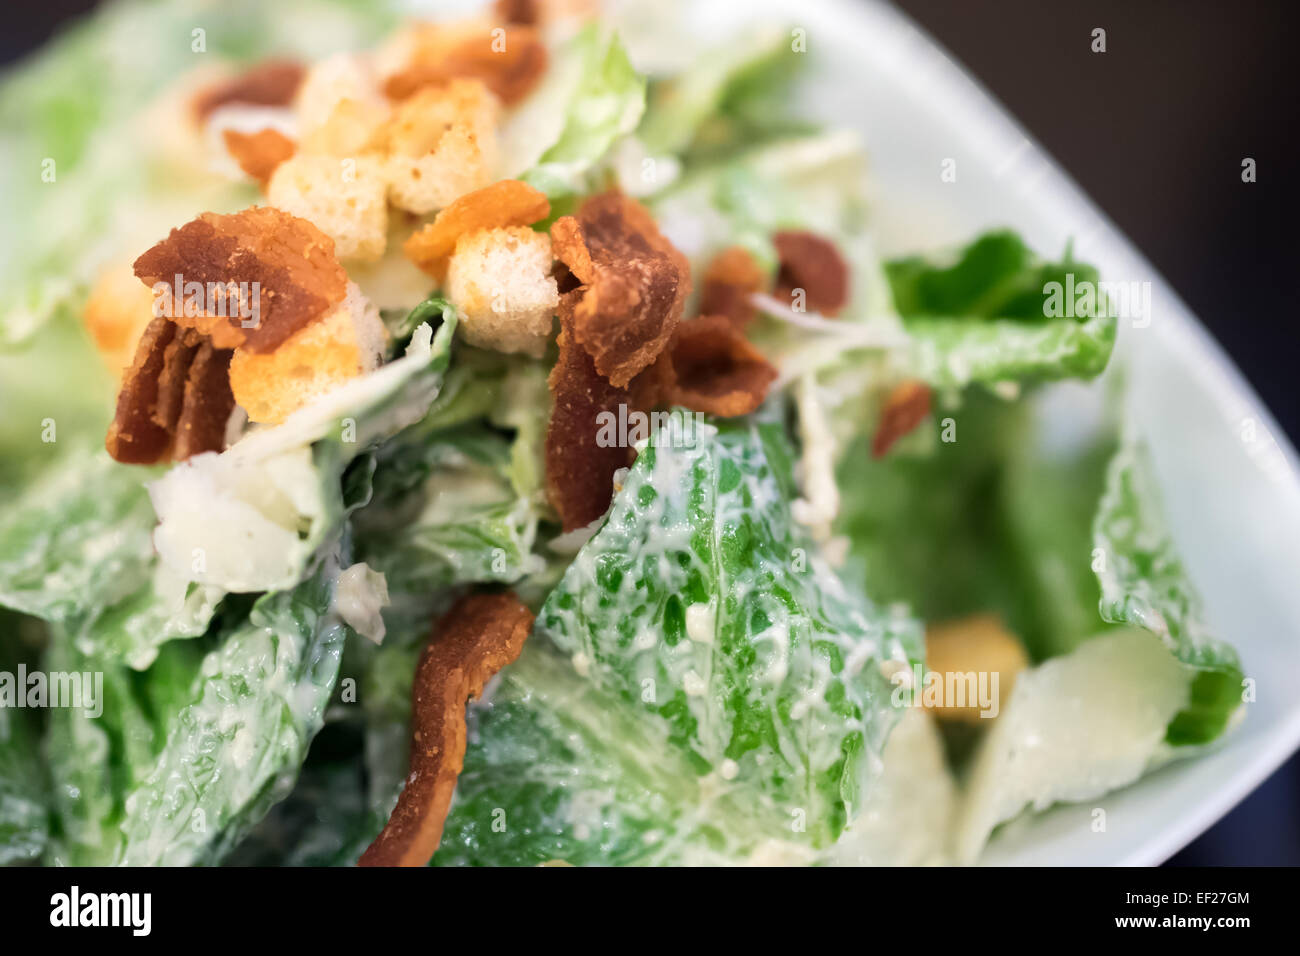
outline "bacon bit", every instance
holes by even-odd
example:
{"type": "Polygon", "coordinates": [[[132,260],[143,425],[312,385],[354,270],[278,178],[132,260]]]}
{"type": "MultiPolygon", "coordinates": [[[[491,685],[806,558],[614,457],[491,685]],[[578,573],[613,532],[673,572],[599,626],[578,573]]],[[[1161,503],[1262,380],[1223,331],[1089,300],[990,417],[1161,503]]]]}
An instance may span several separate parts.
{"type": "Polygon", "coordinates": [[[705,273],[700,306],[700,315],[722,315],[730,319],[735,326],[742,329],[755,318],[758,309],[749,302],[751,294],[764,290],[768,279],[752,255],[744,247],[734,246],[724,250],[713,259],[705,273]]]}
{"type": "Polygon", "coordinates": [[[445,275],[448,260],[461,236],[483,229],[530,225],[550,215],[550,205],[546,195],[519,180],[503,180],[459,197],[439,212],[433,221],[409,237],[403,248],[404,254],[422,270],[439,279],[445,275]]]}
{"type": "Polygon", "coordinates": [[[833,243],[813,233],[804,231],[784,231],[776,234],[773,239],[780,261],[775,293],[778,298],[790,302],[796,289],[803,289],[806,308],[828,316],[836,316],[848,300],[848,267],[833,243]]]}
{"type": "Polygon", "coordinates": [[[493,9],[497,19],[504,23],[525,26],[535,26],[539,23],[541,16],[538,0],[495,0],[493,9]]]}
{"type": "Polygon", "coordinates": [[[777,371],[734,325],[728,317],[709,315],[682,323],[678,328],[667,357],[666,368],[664,397],[667,403],[722,417],[733,417],[751,413],[761,405],[771,384],[777,378],[777,371]]]}
{"type": "Polygon", "coordinates": [[[931,406],[931,390],[925,383],[915,380],[908,380],[897,385],[887,397],[881,416],[881,420],[872,442],[872,456],[879,459],[886,454],[895,442],[916,428],[929,414],[931,406]]]}
{"type": "Polygon", "coordinates": [[[106,448],[113,459],[127,464],[150,464],[170,458],[179,461],[204,451],[220,451],[224,444],[226,425],[235,403],[229,387],[227,371],[232,352],[216,349],[197,331],[182,328],[163,317],[153,319],[140,339],[132,366],[125,372],[114,419],[106,437],[106,448]]]}
{"type": "Polygon", "coordinates": [[[229,368],[233,354],[233,350],[217,349],[209,342],[204,342],[195,353],[186,381],[181,411],[175,430],[175,439],[172,454],[174,460],[181,461],[205,451],[221,451],[224,446],[227,424],[236,404],[229,382],[229,368]]]}
{"type": "Polygon", "coordinates": [[[292,156],[296,150],[295,142],[274,128],[266,128],[250,134],[231,129],[223,130],[223,140],[228,151],[235,159],[243,171],[265,187],[275,169],[284,161],[292,156]]]}
{"type": "Polygon", "coordinates": [[[563,531],[567,532],[587,525],[605,513],[613,494],[613,476],[619,469],[631,465],[634,449],[598,443],[601,412],[617,414],[620,404],[631,410],[639,407],[629,389],[614,386],[598,372],[591,357],[576,341],[572,330],[575,293],[569,293],[561,301],[561,332],[558,337],[559,355],[548,381],[554,401],[545,442],[545,466],[548,497],[560,517],[563,531]]]}
{"type": "Polygon", "coordinates": [[[461,599],[435,624],[433,637],[424,648],[416,672],[412,698],[412,739],[408,780],[385,827],[359,860],[359,866],[422,866],[428,863],[439,845],[458,776],[462,769],[467,744],[466,703],[479,697],[488,679],[517,658],[533,624],[533,614],[512,593],[471,595],[461,599]]]}
{"type": "Polygon", "coordinates": [[[556,256],[580,283],[572,309],[574,339],[592,356],[596,369],[616,387],[625,387],[637,374],[650,366],[667,347],[679,322],[691,286],[688,260],[661,234],[645,206],[613,190],[586,200],[575,217],[561,217],[550,230],[556,256]]]}
{"type": "Polygon", "coordinates": [[[268,106],[286,106],[292,102],[305,73],[305,68],[296,61],[277,59],[260,63],[241,74],[206,90],[198,95],[193,102],[193,111],[201,122],[219,107],[232,103],[268,106]]]}
{"type": "Polygon", "coordinates": [[[391,100],[404,100],[424,87],[442,85],[456,78],[474,78],[480,80],[507,106],[518,103],[535,88],[548,66],[547,50],[536,30],[529,26],[517,25],[506,31],[503,37],[492,31],[480,31],[450,44],[431,27],[419,38],[409,65],[386,80],[384,92],[391,100]]]}
{"type": "Polygon", "coordinates": [[[226,295],[226,315],[185,315],[184,303],[173,302],[167,318],[208,335],[217,349],[241,347],[256,353],[270,353],[297,330],[323,316],[345,298],[347,275],[334,254],[334,242],[312,223],[271,207],[255,207],[230,215],[207,213],[177,229],[134,261],[135,274],[148,286],[161,283],[171,288],[179,275],[181,282],[222,285],[258,283],[257,325],[244,328],[237,294],[226,295]]]}

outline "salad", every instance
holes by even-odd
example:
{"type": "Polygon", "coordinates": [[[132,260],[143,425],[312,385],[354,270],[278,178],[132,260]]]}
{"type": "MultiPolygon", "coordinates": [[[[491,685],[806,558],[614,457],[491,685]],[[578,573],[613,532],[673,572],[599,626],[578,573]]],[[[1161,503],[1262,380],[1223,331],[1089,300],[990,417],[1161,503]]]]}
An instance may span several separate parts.
{"type": "Polygon", "coordinates": [[[515,0],[457,17],[330,0],[221,5],[115,0],[6,76],[0,86],[4,190],[14,203],[0,318],[0,863],[59,865],[913,865],[975,862],[998,826],[1057,803],[1092,801],[1171,761],[1196,757],[1242,717],[1242,662],[1209,628],[1168,530],[1144,438],[1124,416],[1116,306],[1097,270],[1066,249],[1033,249],[1007,229],[895,259],[878,256],[869,167],[860,143],[799,100],[800,75],[816,58],[801,30],[773,22],[721,37],[676,29],[672,3],[515,0]]]}

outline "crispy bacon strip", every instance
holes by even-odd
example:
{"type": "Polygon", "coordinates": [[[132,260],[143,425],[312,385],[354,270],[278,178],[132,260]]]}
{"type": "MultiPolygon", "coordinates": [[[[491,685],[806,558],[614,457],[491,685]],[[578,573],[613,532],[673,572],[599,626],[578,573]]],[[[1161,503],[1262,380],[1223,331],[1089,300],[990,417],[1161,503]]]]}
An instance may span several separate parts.
{"type": "Polygon", "coordinates": [[[722,417],[733,417],[751,413],[761,405],[771,384],[777,378],[777,371],[747,339],[728,317],[710,315],[683,322],[678,328],[665,362],[664,398],[667,403],[722,417]]]}
{"type": "Polygon", "coordinates": [[[548,379],[553,398],[553,406],[545,442],[545,457],[547,492],[566,532],[587,525],[605,513],[613,494],[613,477],[616,471],[631,464],[634,449],[615,445],[603,445],[599,442],[601,413],[608,412],[617,416],[620,404],[630,411],[639,407],[630,389],[614,386],[598,372],[591,357],[575,340],[572,329],[575,293],[569,292],[561,300],[561,332],[558,338],[559,355],[548,379]]]}
{"type": "Polygon", "coordinates": [[[768,283],[766,276],[752,255],[744,247],[735,246],[725,249],[712,260],[705,273],[699,311],[701,315],[725,315],[737,328],[743,328],[755,318],[758,309],[749,302],[751,295],[764,289],[768,283]]]}
{"type": "Polygon", "coordinates": [[[439,279],[445,274],[448,259],[454,251],[458,239],[463,235],[483,229],[530,225],[550,215],[550,205],[546,195],[519,180],[503,180],[459,197],[439,212],[433,221],[409,237],[403,247],[404,254],[422,270],[439,279]]]}
{"type": "Polygon", "coordinates": [[[548,66],[547,50],[536,30],[529,26],[513,25],[501,35],[492,30],[479,31],[448,45],[432,30],[429,35],[432,42],[418,43],[411,61],[405,68],[389,77],[383,90],[390,99],[402,101],[424,87],[442,85],[458,77],[479,79],[507,106],[517,103],[527,96],[540,81],[548,66]]]}
{"type": "Polygon", "coordinates": [[[283,106],[291,103],[306,71],[301,64],[293,60],[273,59],[256,65],[241,74],[201,92],[193,101],[193,111],[200,121],[220,107],[232,103],[268,106],[283,106]]]}
{"type": "Polygon", "coordinates": [[[466,749],[466,703],[480,695],[485,684],[494,674],[517,658],[533,623],[533,614],[512,593],[468,596],[458,601],[435,625],[433,637],[423,650],[416,672],[412,701],[412,737],[409,774],[404,788],[386,826],[358,861],[360,866],[421,866],[428,863],[438,846],[466,749]]]}
{"type": "Polygon", "coordinates": [[[233,352],[214,348],[199,332],[181,327],[159,316],[148,324],[136,349],[133,363],[124,376],[115,415],[106,437],[106,449],[116,461],[133,464],[148,464],[170,459],[179,461],[204,451],[220,451],[224,444],[226,424],[235,405],[226,374],[233,352]]]}
{"type": "Polygon", "coordinates": [[[832,242],[813,233],[805,231],[784,231],[776,234],[773,239],[780,261],[775,293],[778,298],[791,301],[796,290],[803,290],[806,308],[828,316],[835,316],[847,302],[849,274],[847,265],[832,242]]]}
{"type": "Polygon", "coordinates": [[[296,150],[296,143],[280,132],[270,127],[250,134],[231,129],[223,130],[223,139],[228,152],[232,155],[242,170],[265,187],[275,169],[284,161],[291,157],[296,150]]]}
{"type": "Polygon", "coordinates": [[[883,408],[880,422],[872,443],[872,457],[882,458],[897,440],[909,433],[921,423],[931,411],[931,390],[925,383],[915,380],[907,380],[896,386],[889,394],[883,408]]]}
{"type": "Polygon", "coordinates": [[[135,274],[149,287],[159,282],[173,289],[179,275],[184,302],[173,300],[166,314],[172,321],[205,333],[219,350],[241,347],[257,353],[272,352],[297,330],[325,315],[345,297],[348,276],[336,258],[333,241],[310,222],[271,207],[252,207],[231,215],[206,213],[172,232],[134,262],[135,274]],[[240,294],[233,291],[225,296],[224,316],[189,309],[188,282],[230,288],[230,283],[242,284],[249,294],[248,308],[256,304],[256,320],[240,315],[240,294]],[[253,282],[259,289],[255,303],[252,296],[253,282]]]}
{"type": "Polygon", "coordinates": [[[551,233],[555,253],[581,285],[573,309],[573,336],[592,358],[597,371],[617,387],[623,387],[655,361],[671,341],[690,290],[690,270],[686,258],[659,231],[647,208],[615,190],[585,200],[575,217],[563,217],[554,223],[551,233]]]}
{"type": "Polygon", "coordinates": [[[538,0],[495,0],[493,7],[494,14],[502,23],[528,26],[536,26],[540,22],[541,16],[538,0]]]}

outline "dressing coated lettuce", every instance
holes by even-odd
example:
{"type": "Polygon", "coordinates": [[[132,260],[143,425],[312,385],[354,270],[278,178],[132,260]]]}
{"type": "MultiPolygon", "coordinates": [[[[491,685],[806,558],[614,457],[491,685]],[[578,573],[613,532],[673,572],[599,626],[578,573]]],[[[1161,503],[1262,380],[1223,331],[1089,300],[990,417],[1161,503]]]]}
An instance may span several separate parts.
{"type": "Polygon", "coordinates": [[[789,511],[792,483],[782,427],[774,423],[714,426],[675,415],[639,453],[602,527],[583,548],[538,615],[538,631],[571,657],[575,668],[634,707],[667,723],[668,737],[699,774],[713,774],[753,791],[817,846],[832,842],[863,803],[880,750],[896,716],[882,665],[920,659],[919,631],[911,619],[882,610],[844,585],[796,528],[789,511]]]}

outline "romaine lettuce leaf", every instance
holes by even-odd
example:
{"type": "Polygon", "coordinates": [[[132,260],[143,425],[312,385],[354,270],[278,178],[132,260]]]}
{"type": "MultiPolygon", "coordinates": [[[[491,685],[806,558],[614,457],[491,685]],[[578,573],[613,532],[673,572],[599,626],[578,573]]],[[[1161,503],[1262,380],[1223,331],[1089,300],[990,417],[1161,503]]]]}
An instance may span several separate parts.
{"type": "Polygon", "coordinates": [[[420,445],[404,443],[397,449],[381,449],[375,481],[375,506],[357,513],[358,552],[368,564],[385,575],[390,589],[432,592],[456,584],[475,582],[514,582],[534,568],[531,553],[538,518],[529,499],[518,494],[510,480],[511,442],[499,433],[482,425],[466,425],[446,430],[420,445]]]}
{"type": "Polygon", "coordinates": [[[54,864],[74,866],[103,866],[115,863],[121,846],[120,825],[127,793],[144,778],[156,750],[157,732],[128,669],[115,659],[84,649],[96,623],[91,619],[53,625],[44,667],[50,673],[103,676],[96,707],[57,707],[50,709],[46,735],[45,753],[51,779],[57,834],[49,851],[54,864]]]}
{"type": "Polygon", "coordinates": [[[1190,674],[1151,636],[1139,630],[1124,629],[1086,641],[1070,654],[1052,659],[1018,675],[1008,702],[980,745],[957,822],[956,862],[973,863],[994,827],[1028,809],[1043,810],[1055,803],[1094,800],[1139,778],[1142,774],[1174,757],[1178,751],[1166,742],[1166,728],[1188,701],[1190,674]]]}
{"type": "MultiPolygon", "coordinates": [[[[536,865],[552,861],[602,865],[712,863],[746,855],[766,832],[725,784],[710,787],[683,753],[668,742],[668,724],[645,721],[617,695],[593,686],[549,647],[529,642],[519,660],[504,671],[500,682],[484,705],[471,709],[471,742],[434,865],[536,865]]],[[[767,819],[767,835],[781,836],[780,822],[767,819]]]]}
{"type": "Polygon", "coordinates": [[[14,707],[0,706],[0,866],[39,859],[49,839],[49,804],[48,783],[39,750],[40,734],[32,714],[14,707]]]}
{"type": "Polygon", "coordinates": [[[340,561],[338,551],[321,562],[314,575],[292,590],[267,595],[258,600],[246,621],[220,637],[220,644],[204,658],[186,705],[167,719],[164,743],[149,769],[128,794],[120,830],[125,839],[120,860],[128,865],[186,865],[219,861],[291,789],[333,692],[348,628],[332,609],[340,561]]]}
{"type": "Polygon", "coordinates": [[[713,148],[742,141],[751,146],[757,142],[756,133],[774,126],[787,130],[792,125],[787,100],[790,79],[806,58],[793,49],[791,31],[770,25],[748,31],[723,45],[706,51],[693,66],[679,74],[655,83],[637,135],[651,155],[681,154],[694,144],[713,148]]]}
{"type": "Polygon", "coordinates": [[[23,495],[9,502],[0,524],[0,604],[48,620],[67,620],[112,605],[146,583],[152,566],[152,510],[142,481],[151,471],[116,463],[104,452],[74,447],[49,469],[31,482],[23,495]]]}
{"type": "Polygon", "coordinates": [[[1182,563],[1164,519],[1159,491],[1145,444],[1131,435],[1124,440],[1107,470],[1106,487],[1093,524],[1094,567],[1101,589],[1100,612],[1104,621],[1143,628],[1155,635],[1176,658],[1195,672],[1190,703],[1168,726],[1168,742],[1177,745],[1205,743],[1219,736],[1242,703],[1242,673],[1236,650],[1210,634],[1204,622],[1200,598],[1182,563]]]}
{"type": "Polygon", "coordinates": [[[1096,288],[1098,272],[1091,266],[1073,261],[1068,250],[1060,262],[1041,262],[1012,231],[995,231],[979,237],[962,250],[953,263],[917,256],[886,262],[885,269],[895,306],[912,341],[903,363],[907,372],[939,388],[959,388],[975,382],[991,387],[997,383],[1095,377],[1105,368],[1114,346],[1118,322],[1104,301],[1094,301],[1080,316],[1051,317],[1046,313],[1047,285],[1055,281],[1065,288],[1068,274],[1075,286],[1096,288]]]}
{"type": "Polygon", "coordinates": [[[709,425],[675,413],[639,454],[601,529],[588,541],[538,615],[538,632],[553,640],[594,683],[667,724],[670,738],[700,775],[713,773],[749,789],[816,846],[833,842],[865,798],[881,748],[896,717],[882,665],[920,658],[920,632],[912,619],[881,610],[844,585],[796,529],[789,512],[792,487],[783,432],[778,424],[709,425]]]}
{"type": "Polygon", "coordinates": [[[517,176],[554,199],[584,191],[587,176],[619,137],[629,134],[639,123],[645,104],[645,80],[633,67],[618,38],[592,22],[553,54],[550,69],[537,90],[519,106],[502,131],[501,144],[506,176],[517,176]]]}

